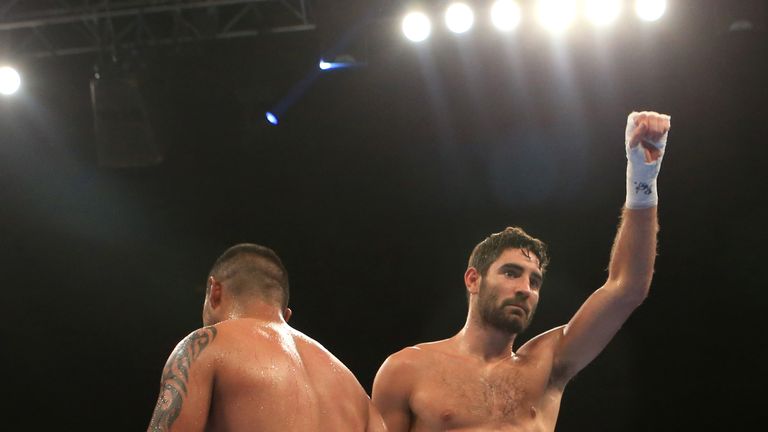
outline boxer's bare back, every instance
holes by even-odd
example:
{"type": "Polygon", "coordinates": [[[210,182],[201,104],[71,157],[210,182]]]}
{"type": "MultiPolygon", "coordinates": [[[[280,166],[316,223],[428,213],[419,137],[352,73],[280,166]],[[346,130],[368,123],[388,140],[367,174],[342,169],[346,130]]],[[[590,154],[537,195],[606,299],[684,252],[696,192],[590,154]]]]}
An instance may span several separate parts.
{"type": "Polygon", "coordinates": [[[234,319],[199,329],[182,341],[170,357],[163,374],[161,392],[149,430],[220,431],[347,431],[382,431],[383,426],[363,388],[349,370],[336,358],[318,343],[282,321],[267,321],[256,319],[234,319]]]}

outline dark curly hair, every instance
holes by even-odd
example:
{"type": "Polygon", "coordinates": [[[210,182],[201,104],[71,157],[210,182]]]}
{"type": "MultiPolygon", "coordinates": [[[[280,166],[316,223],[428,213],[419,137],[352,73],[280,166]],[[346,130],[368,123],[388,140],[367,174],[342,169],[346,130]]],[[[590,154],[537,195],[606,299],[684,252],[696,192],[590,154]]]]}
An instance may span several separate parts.
{"type": "Polygon", "coordinates": [[[476,245],[469,258],[468,266],[473,267],[478,270],[481,276],[485,276],[492,263],[506,250],[512,248],[526,250],[536,255],[540,263],[539,267],[543,274],[549,262],[546,244],[540,240],[529,235],[522,229],[518,227],[508,227],[502,231],[491,235],[476,245]]]}

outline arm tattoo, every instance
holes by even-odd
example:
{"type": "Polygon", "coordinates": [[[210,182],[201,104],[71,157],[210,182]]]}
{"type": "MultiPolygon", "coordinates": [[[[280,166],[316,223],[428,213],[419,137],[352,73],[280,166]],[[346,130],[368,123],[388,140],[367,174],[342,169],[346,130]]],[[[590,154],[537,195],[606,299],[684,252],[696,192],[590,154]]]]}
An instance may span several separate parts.
{"type": "Polygon", "coordinates": [[[191,364],[200,354],[215,338],[217,334],[217,328],[210,326],[196,331],[184,339],[168,360],[162,375],[160,393],[149,428],[153,432],[168,431],[181,412],[183,401],[188,392],[187,386],[191,364]]]}

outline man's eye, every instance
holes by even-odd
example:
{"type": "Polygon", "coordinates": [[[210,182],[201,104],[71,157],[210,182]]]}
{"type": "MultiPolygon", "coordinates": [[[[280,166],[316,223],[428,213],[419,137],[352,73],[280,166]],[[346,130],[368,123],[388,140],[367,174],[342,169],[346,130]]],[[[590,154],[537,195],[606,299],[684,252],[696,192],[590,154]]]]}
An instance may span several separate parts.
{"type": "Polygon", "coordinates": [[[518,276],[516,272],[512,271],[509,271],[505,272],[505,274],[507,277],[516,277],[518,276]]]}

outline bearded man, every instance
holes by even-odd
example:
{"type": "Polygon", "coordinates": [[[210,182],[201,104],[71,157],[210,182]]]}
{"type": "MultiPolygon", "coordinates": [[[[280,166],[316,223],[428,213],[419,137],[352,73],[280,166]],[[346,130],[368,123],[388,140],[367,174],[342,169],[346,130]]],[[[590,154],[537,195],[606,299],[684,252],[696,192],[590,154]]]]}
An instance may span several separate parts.
{"type": "Polygon", "coordinates": [[[656,253],[656,238],[658,229],[656,180],[665,148],[671,117],[653,112],[634,112],[629,115],[625,137],[627,157],[627,196],[620,225],[613,246],[606,283],[589,297],[567,324],[538,335],[514,351],[513,346],[516,338],[528,325],[536,309],[549,258],[544,243],[528,235],[521,228],[508,228],[485,239],[473,249],[464,278],[469,301],[466,325],[450,339],[408,347],[390,356],[381,367],[374,381],[373,402],[382,415],[390,432],[427,431],[554,431],[565,385],[601,352],[649,292],[656,253]]]}

